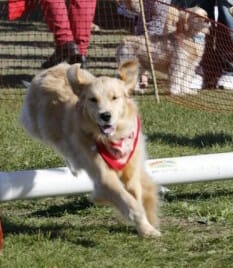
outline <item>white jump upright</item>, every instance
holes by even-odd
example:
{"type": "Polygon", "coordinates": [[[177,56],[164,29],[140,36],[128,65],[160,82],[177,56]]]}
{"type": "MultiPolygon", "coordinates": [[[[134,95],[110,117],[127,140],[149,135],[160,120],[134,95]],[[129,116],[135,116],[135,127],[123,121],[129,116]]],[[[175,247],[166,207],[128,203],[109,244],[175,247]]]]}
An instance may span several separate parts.
{"type": "MultiPolygon", "coordinates": [[[[6,201],[20,199],[26,199],[42,197],[79,194],[81,193],[90,192],[93,190],[93,184],[86,172],[81,171],[78,177],[74,177],[70,172],[68,168],[55,168],[51,169],[29,170],[11,172],[0,172],[0,201],[6,201]]],[[[163,186],[173,184],[199,182],[203,181],[222,180],[233,179],[233,153],[221,153],[217,154],[211,154],[159,159],[153,159],[146,162],[147,169],[156,183],[163,186]]]]}

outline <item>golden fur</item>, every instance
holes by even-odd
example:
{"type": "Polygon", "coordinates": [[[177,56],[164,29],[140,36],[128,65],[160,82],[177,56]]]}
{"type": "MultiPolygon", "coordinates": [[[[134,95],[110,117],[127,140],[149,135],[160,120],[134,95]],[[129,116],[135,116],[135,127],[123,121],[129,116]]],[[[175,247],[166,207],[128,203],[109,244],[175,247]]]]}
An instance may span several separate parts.
{"type": "Polygon", "coordinates": [[[60,64],[37,75],[31,82],[22,110],[21,121],[26,130],[33,136],[48,144],[52,145],[65,159],[73,174],[77,175],[80,169],[84,169],[94,181],[94,187],[93,200],[97,202],[104,202],[112,204],[124,215],[135,223],[138,233],[142,236],[159,236],[157,215],[158,201],[156,189],[145,169],[144,164],[145,158],[143,138],[141,132],[134,154],[123,170],[119,171],[110,168],[98,152],[96,145],[99,140],[103,143],[120,139],[131,132],[131,123],[138,114],[136,105],[129,95],[137,83],[138,67],[136,61],[129,61],[122,64],[119,69],[120,79],[103,76],[97,78],[87,71],[80,68],[79,64],[72,65],[60,64]],[[106,123],[101,116],[107,112],[110,116],[107,127],[112,133],[105,133],[106,123]]]}
{"type": "MultiPolygon", "coordinates": [[[[150,36],[150,51],[152,55],[155,70],[168,74],[169,82],[169,90],[171,94],[197,94],[196,90],[190,88],[191,82],[195,75],[195,70],[202,58],[205,47],[205,35],[209,33],[210,24],[208,21],[206,11],[198,7],[190,8],[185,11],[180,11],[179,14],[178,21],[176,21],[176,31],[161,36],[155,35],[150,36]]],[[[130,58],[137,58],[142,68],[143,72],[150,69],[145,41],[145,36],[128,36],[123,39],[120,44],[117,53],[119,62],[123,61],[130,58]]]]}

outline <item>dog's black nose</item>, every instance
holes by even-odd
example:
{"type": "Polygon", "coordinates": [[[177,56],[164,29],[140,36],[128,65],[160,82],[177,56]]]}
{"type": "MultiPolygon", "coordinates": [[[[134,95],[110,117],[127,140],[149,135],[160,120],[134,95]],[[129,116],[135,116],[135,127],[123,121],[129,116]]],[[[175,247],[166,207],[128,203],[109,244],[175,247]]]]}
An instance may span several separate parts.
{"type": "Polygon", "coordinates": [[[100,116],[101,119],[106,122],[109,122],[111,118],[111,114],[108,112],[103,112],[105,113],[101,113],[100,116]]]}

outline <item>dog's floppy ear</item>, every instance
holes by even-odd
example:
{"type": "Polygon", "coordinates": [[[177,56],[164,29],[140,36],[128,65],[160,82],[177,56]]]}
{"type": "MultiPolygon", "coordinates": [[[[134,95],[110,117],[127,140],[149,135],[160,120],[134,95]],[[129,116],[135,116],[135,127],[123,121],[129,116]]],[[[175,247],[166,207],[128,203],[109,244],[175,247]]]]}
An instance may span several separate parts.
{"type": "Polygon", "coordinates": [[[188,21],[190,16],[190,13],[188,11],[184,10],[180,10],[179,13],[179,19],[176,26],[177,26],[177,31],[175,32],[179,33],[183,33],[188,31],[189,29],[188,21]]]}
{"type": "Polygon", "coordinates": [[[119,70],[119,78],[124,81],[127,89],[127,93],[129,93],[134,90],[138,81],[139,66],[137,60],[127,60],[120,65],[119,70]]]}
{"type": "Polygon", "coordinates": [[[91,74],[91,73],[84,69],[81,69],[81,65],[79,64],[74,64],[70,66],[67,71],[67,77],[70,84],[74,92],[78,95],[80,94],[80,90],[84,87],[91,83],[94,79],[96,77],[91,74]]]}

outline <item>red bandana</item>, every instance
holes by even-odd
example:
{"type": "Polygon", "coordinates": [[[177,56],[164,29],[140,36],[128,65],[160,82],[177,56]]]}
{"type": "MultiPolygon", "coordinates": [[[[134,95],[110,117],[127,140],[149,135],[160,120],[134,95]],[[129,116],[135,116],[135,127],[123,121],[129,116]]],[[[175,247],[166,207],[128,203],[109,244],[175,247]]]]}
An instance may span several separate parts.
{"type": "Polygon", "coordinates": [[[122,138],[118,141],[111,141],[108,145],[101,143],[97,143],[97,148],[99,153],[105,161],[109,166],[111,168],[117,170],[122,170],[127,164],[131,158],[135,150],[138,140],[140,129],[140,121],[139,117],[137,117],[134,128],[129,136],[122,138]]]}

